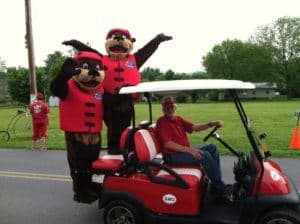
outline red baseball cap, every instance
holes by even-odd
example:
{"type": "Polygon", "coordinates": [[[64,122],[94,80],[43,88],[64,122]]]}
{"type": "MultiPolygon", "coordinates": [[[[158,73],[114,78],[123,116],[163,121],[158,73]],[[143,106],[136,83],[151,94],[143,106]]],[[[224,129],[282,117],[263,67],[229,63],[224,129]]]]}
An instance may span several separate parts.
{"type": "Polygon", "coordinates": [[[96,61],[102,62],[102,58],[99,54],[92,52],[86,51],[82,51],[77,53],[74,55],[74,59],[76,60],[85,59],[97,60],[96,61]]]}
{"type": "Polygon", "coordinates": [[[116,32],[120,32],[127,36],[128,39],[132,40],[132,38],[130,32],[126,29],[119,28],[116,28],[112,29],[107,33],[106,38],[107,40],[111,35],[112,33],[116,32]]]}
{"type": "Polygon", "coordinates": [[[38,94],[37,92],[37,99],[44,99],[44,95],[43,94],[39,92],[38,94]]]}

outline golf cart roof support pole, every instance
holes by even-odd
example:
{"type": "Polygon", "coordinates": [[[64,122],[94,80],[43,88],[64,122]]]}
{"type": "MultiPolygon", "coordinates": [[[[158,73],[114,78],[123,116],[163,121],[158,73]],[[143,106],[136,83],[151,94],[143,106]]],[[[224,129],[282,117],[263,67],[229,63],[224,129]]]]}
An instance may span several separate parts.
{"type": "Polygon", "coordinates": [[[152,124],[152,109],[151,98],[150,100],[151,97],[149,92],[145,92],[144,95],[146,97],[148,104],[149,108],[148,106],[149,110],[149,116],[150,124],[152,124]]]}
{"type": "Polygon", "coordinates": [[[253,136],[253,135],[249,129],[247,123],[247,118],[246,114],[238,97],[236,90],[230,90],[232,97],[237,109],[243,124],[244,124],[245,129],[249,140],[254,150],[256,156],[258,160],[261,167],[261,171],[259,181],[256,188],[256,195],[254,196],[258,197],[259,191],[260,191],[261,183],[264,171],[263,160],[262,156],[261,155],[257,146],[257,144],[253,136]]]}
{"type": "Polygon", "coordinates": [[[256,141],[255,141],[254,137],[249,129],[247,121],[247,117],[245,112],[239,99],[235,90],[230,90],[230,92],[239,114],[242,122],[246,131],[248,138],[254,150],[257,154],[259,160],[262,160],[261,154],[259,152],[256,141]]]}
{"type": "Polygon", "coordinates": [[[131,103],[130,101],[132,108],[132,125],[134,130],[136,126],[135,123],[135,110],[133,97],[130,98],[131,100],[130,99],[131,103]]]}

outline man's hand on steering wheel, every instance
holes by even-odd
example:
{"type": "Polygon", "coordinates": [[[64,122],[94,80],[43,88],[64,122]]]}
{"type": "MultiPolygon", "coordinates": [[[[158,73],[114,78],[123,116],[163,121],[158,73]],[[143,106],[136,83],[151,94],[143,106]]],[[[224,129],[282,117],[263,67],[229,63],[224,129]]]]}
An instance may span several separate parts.
{"type": "Polygon", "coordinates": [[[220,127],[224,126],[224,122],[220,120],[218,120],[209,122],[210,123],[210,127],[216,127],[220,128],[220,127]]]}
{"type": "Polygon", "coordinates": [[[209,138],[213,136],[213,135],[217,130],[218,129],[224,125],[224,122],[220,120],[216,120],[218,121],[213,121],[209,122],[209,126],[212,127],[214,127],[212,131],[205,137],[204,137],[203,141],[206,142],[209,138]]]}

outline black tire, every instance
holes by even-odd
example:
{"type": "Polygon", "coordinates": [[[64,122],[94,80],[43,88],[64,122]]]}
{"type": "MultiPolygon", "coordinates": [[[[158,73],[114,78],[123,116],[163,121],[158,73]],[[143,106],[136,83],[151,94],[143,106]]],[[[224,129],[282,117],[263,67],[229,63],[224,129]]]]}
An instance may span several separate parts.
{"type": "Polygon", "coordinates": [[[140,211],[133,205],[129,203],[122,200],[115,200],[108,203],[108,204],[105,208],[103,215],[103,220],[105,224],[117,224],[115,223],[122,224],[142,224],[142,217],[140,211]]]}
{"type": "Polygon", "coordinates": [[[32,135],[32,124],[31,117],[27,115],[24,113],[23,113],[16,117],[16,118],[12,125],[12,129],[13,133],[16,138],[21,138],[26,139],[31,137],[32,135]]]}
{"type": "Polygon", "coordinates": [[[0,140],[2,141],[6,141],[4,140],[9,141],[10,137],[10,136],[9,132],[5,131],[0,131],[0,140]]]}
{"type": "Polygon", "coordinates": [[[300,222],[300,214],[290,209],[286,208],[281,208],[283,209],[278,209],[271,211],[268,212],[262,215],[262,216],[257,223],[258,224],[279,224],[277,223],[284,224],[299,224],[300,222]]]}

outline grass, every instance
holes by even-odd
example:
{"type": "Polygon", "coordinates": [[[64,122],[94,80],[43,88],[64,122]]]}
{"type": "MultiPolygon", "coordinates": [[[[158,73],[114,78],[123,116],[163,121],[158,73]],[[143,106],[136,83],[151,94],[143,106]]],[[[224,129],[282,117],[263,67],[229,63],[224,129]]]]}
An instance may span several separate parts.
{"type": "MultiPolygon", "coordinates": [[[[267,137],[264,142],[267,146],[274,156],[295,157],[300,156],[300,151],[290,150],[289,146],[296,120],[293,116],[295,111],[300,110],[300,101],[287,101],[279,102],[267,101],[261,102],[249,101],[243,103],[246,113],[252,119],[252,124],[255,128],[256,133],[266,133],[267,137]]],[[[215,103],[187,104],[178,104],[177,114],[181,115],[192,121],[201,123],[207,121],[219,119],[225,121],[225,126],[218,131],[222,138],[232,146],[237,149],[243,151],[250,149],[250,145],[237,112],[232,102],[219,102],[215,103]]],[[[49,149],[65,149],[65,145],[63,132],[59,128],[58,108],[52,107],[50,117],[50,125],[48,131],[48,138],[47,145],[49,149]]],[[[26,131],[21,138],[12,137],[10,141],[6,141],[0,140],[0,148],[30,148],[31,144],[31,131],[26,131]]],[[[16,108],[0,108],[0,130],[6,129],[9,120],[16,112],[16,108]]],[[[148,119],[148,109],[147,105],[143,103],[139,103],[136,107],[137,121],[148,119]]],[[[208,132],[207,131],[190,135],[190,139],[193,145],[204,144],[202,140],[208,132]]],[[[161,114],[161,108],[159,104],[153,104],[153,120],[155,121],[161,114]]],[[[229,154],[228,150],[212,139],[209,141],[217,144],[222,154],[229,154]]],[[[106,145],[106,130],[102,132],[103,145],[106,145]]]]}

